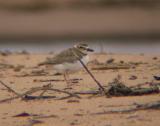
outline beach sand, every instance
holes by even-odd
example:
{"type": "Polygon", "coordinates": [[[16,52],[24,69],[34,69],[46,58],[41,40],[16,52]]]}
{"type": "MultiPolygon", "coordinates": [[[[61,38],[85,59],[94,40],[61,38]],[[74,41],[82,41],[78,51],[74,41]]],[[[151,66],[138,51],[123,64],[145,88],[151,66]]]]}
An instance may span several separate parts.
{"type": "MultiPolygon", "coordinates": [[[[129,96],[113,97],[109,98],[102,96],[97,96],[89,97],[89,95],[82,96],[82,99],[73,98],[61,100],[45,99],[26,101],[18,99],[13,100],[9,102],[0,103],[0,126],[66,126],[110,126],[145,126],[158,126],[160,123],[160,110],[142,110],[124,114],[120,113],[94,114],[115,109],[126,109],[132,107],[135,103],[139,104],[143,104],[152,102],[160,100],[160,94],[149,94],[151,95],[135,96],[129,96]],[[19,114],[24,113],[33,114],[32,116],[20,117],[13,117],[19,114]],[[40,117],[35,116],[40,114],[40,117]]],[[[0,80],[12,88],[19,93],[23,93],[31,88],[45,85],[50,82],[42,82],[39,80],[45,80],[54,79],[63,80],[63,75],[54,75],[55,71],[49,68],[43,67],[36,67],[39,62],[43,61],[46,57],[50,57],[54,54],[15,54],[4,55],[0,55],[0,63],[9,64],[8,67],[0,68],[0,80]],[[36,71],[42,70],[42,75],[36,73],[36,71]]],[[[125,63],[138,63],[140,64],[133,68],[123,69],[91,70],[91,71],[96,78],[102,85],[107,86],[117,75],[121,75],[122,79],[121,81],[125,83],[128,86],[133,86],[139,84],[153,81],[157,81],[153,79],[153,75],[160,75],[160,55],[130,54],[91,54],[91,60],[98,60],[99,62],[104,63],[108,60],[112,58],[114,59],[114,63],[124,62],[125,63]],[[137,78],[132,79],[131,76],[136,76],[137,78]]],[[[72,87],[71,91],[82,91],[94,89],[98,88],[96,84],[88,74],[85,70],[81,70],[70,74],[70,78],[74,79],[77,78],[83,79],[78,82],[80,83],[75,83],[72,87]]],[[[0,84],[0,100],[14,96],[13,93],[9,92],[0,84]]],[[[66,83],[63,81],[52,81],[51,83],[53,87],[59,89],[63,89],[67,87],[66,83]]],[[[45,93],[51,95],[56,95],[56,93],[50,92],[45,93]]],[[[90,70],[93,65],[89,65],[90,70]]]]}

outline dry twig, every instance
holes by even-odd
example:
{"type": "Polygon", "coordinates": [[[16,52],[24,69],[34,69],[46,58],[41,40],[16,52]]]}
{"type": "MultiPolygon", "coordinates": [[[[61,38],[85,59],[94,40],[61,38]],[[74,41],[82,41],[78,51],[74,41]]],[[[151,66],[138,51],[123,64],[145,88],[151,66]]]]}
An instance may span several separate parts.
{"type": "MultiPolygon", "coordinates": [[[[50,84],[46,84],[48,85],[44,85],[43,87],[38,87],[32,88],[24,93],[22,94],[16,93],[17,95],[17,96],[1,100],[0,99],[0,103],[1,103],[9,101],[16,99],[21,98],[24,100],[29,100],[38,99],[42,99],[55,98],[55,96],[43,96],[43,94],[47,91],[53,91],[55,92],[67,94],[68,96],[63,97],[61,98],[57,98],[57,100],[65,99],[67,98],[74,97],[79,98],[81,97],[76,94],[68,92],[63,90],[57,89],[51,87],[50,84]],[[36,92],[39,92],[37,91],[42,91],[42,94],[39,96],[28,96],[36,92]]],[[[6,85],[5,88],[6,86],[9,90],[11,88],[6,85]]],[[[12,88],[13,92],[15,92],[14,90],[13,90],[12,88]]]]}
{"type": "Polygon", "coordinates": [[[21,95],[15,91],[10,87],[5,84],[4,82],[0,81],[0,82],[3,86],[7,88],[8,91],[13,93],[18,96],[21,95]]]}
{"type": "Polygon", "coordinates": [[[128,109],[115,109],[107,111],[102,112],[92,113],[92,115],[99,115],[108,114],[112,114],[116,113],[114,114],[121,113],[128,113],[142,110],[153,109],[160,109],[160,101],[155,101],[155,102],[144,104],[135,104],[133,105],[135,106],[128,109]]]}

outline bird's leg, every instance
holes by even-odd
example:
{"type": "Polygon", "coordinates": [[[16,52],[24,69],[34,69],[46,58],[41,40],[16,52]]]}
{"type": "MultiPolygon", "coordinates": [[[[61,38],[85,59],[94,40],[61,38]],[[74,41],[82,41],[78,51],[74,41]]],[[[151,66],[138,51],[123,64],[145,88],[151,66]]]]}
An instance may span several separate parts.
{"type": "Polygon", "coordinates": [[[69,82],[70,82],[69,75],[67,71],[66,72],[66,76],[69,82]]]}
{"type": "Polygon", "coordinates": [[[82,80],[80,79],[70,79],[68,71],[66,71],[66,76],[68,80],[69,86],[72,86],[76,84],[74,83],[79,83],[79,80],[82,80]]]}
{"type": "Polygon", "coordinates": [[[64,74],[64,78],[67,84],[67,87],[70,87],[71,83],[70,82],[69,77],[66,71],[64,74]]]}

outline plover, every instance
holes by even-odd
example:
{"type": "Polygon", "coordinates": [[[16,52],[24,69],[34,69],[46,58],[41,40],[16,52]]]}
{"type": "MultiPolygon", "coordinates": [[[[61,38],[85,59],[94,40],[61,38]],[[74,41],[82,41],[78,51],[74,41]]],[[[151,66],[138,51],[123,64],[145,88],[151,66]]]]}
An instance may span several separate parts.
{"type": "Polygon", "coordinates": [[[84,44],[80,43],[82,44],[77,44],[75,45],[71,48],[65,50],[61,52],[52,58],[50,58],[43,62],[39,64],[39,66],[44,65],[53,65],[53,68],[58,72],[63,74],[64,76],[65,82],[66,80],[68,87],[71,83],[69,79],[69,72],[76,71],[83,67],[82,66],[80,62],[79,61],[80,58],[81,60],[84,64],[87,64],[89,60],[89,56],[88,54],[89,52],[93,52],[94,50],[90,48],[89,47],[87,44],[84,44]]]}

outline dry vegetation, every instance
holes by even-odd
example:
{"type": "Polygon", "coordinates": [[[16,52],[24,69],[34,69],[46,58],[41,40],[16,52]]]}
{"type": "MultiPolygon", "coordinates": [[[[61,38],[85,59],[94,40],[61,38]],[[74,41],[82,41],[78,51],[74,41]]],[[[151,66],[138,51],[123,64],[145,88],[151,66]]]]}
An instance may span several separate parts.
{"type": "Polygon", "coordinates": [[[31,54],[25,51],[18,53],[12,53],[7,51],[5,52],[1,52],[0,57],[0,107],[1,111],[0,114],[0,123],[4,126],[30,126],[39,125],[52,126],[53,124],[59,126],[73,125],[86,126],[93,126],[97,125],[102,126],[117,126],[122,125],[126,126],[130,125],[133,126],[140,126],[147,125],[145,126],[157,125],[160,123],[159,116],[160,112],[159,111],[160,106],[159,91],[160,82],[155,75],[159,75],[160,65],[160,55],[142,55],[120,54],[97,54],[91,55],[91,61],[88,65],[89,71],[93,74],[95,78],[103,87],[104,91],[101,89],[84,69],[70,75],[74,83],[72,87],[68,88],[62,76],[49,67],[38,67],[37,64],[53,54],[31,54]]]}

